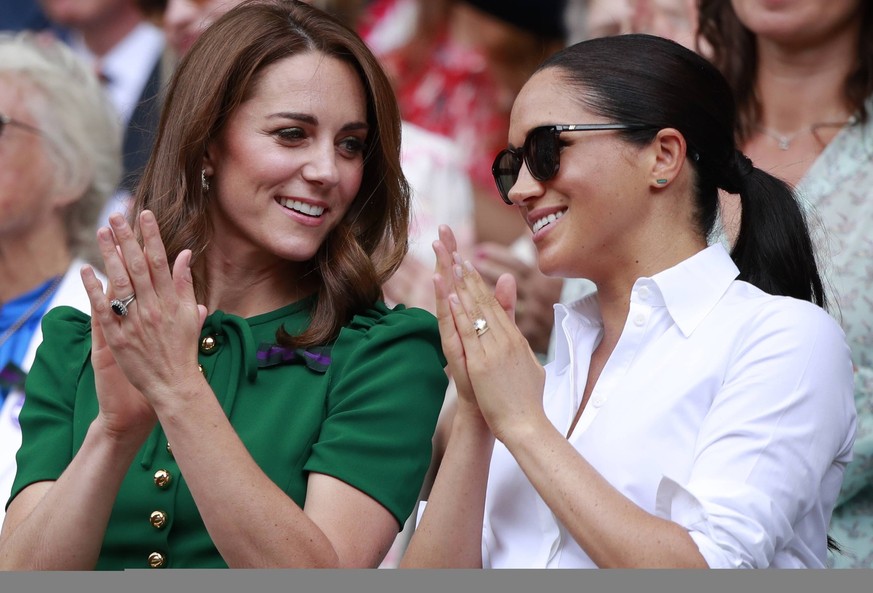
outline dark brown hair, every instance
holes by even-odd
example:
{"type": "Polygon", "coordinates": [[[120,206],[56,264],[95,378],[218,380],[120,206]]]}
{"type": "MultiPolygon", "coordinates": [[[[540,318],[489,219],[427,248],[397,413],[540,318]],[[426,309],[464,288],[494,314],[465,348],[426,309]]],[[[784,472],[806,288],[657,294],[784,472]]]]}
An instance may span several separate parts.
{"type": "Polygon", "coordinates": [[[674,128],[684,136],[688,147],[688,162],[695,174],[695,192],[698,232],[706,238],[712,234],[717,215],[719,188],[740,196],[742,212],[739,234],[730,254],[740,271],[740,278],[771,294],[791,296],[825,306],[826,298],[804,214],[790,186],[757,167],[738,149],[734,133],[736,110],[730,87],[718,70],[702,56],[673,41],[646,34],[628,34],[590,39],[564,49],[545,61],[539,69],[556,68],[578,101],[595,113],[616,122],[639,125],[642,129],[619,132],[626,141],[639,145],[650,144],[660,129],[674,128]]]}
{"type": "Polygon", "coordinates": [[[195,290],[201,303],[210,288],[203,266],[195,265],[199,257],[209,249],[213,234],[207,213],[210,199],[202,190],[200,177],[207,146],[217,137],[232,114],[251,94],[265,68],[285,58],[313,50],[349,63],[359,75],[366,92],[369,130],[361,188],[341,223],[328,235],[306,272],[318,278],[319,286],[312,312],[312,323],[302,335],[293,338],[280,330],[279,341],[300,346],[324,344],[334,339],[345,322],[381,298],[381,286],[399,265],[407,250],[410,192],[400,167],[400,114],[392,89],[378,62],[357,34],[334,18],[308,4],[292,0],[251,0],[231,9],[205,31],[181,61],[171,81],[162,113],[156,144],[137,191],[131,221],[145,208],[154,211],[171,261],[184,249],[192,249],[195,290]]]}

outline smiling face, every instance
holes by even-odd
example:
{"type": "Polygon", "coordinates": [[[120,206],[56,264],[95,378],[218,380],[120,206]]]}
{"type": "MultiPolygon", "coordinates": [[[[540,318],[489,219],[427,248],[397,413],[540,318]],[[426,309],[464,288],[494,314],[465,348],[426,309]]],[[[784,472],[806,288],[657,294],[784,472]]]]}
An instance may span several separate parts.
{"type": "Polygon", "coordinates": [[[282,59],[263,70],[250,98],[235,111],[214,143],[209,146],[204,166],[210,179],[210,212],[215,244],[227,255],[242,259],[251,258],[261,262],[269,258],[305,263],[314,256],[325,239],[347,212],[361,185],[365,141],[368,135],[365,90],[356,72],[349,64],[317,52],[309,52],[282,59]]]}
{"type": "MultiPolygon", "coordinates": [[[[522,166],[517,182],[509,192],[509,197],[520,209],[533,234],[533,240],[537,248],[539,268],[547,275],[596,279],[638,256],[640,230],[649,223],[646,176],[644,160],[635,158],[640,149],[620,139],[617,131],[580,131],[560,134],[560,168],[552,179],[540,183],[532,177],[526,166],[522,166]]],[[[573,97],[579,92],[569,87],[555,67],[534,74],[517,97],[512,112],[509,136],[510,146],[521,147],[529,131],[538,126],[556,124],[622,123],[608,121],[586,109],[573,97]]]]}

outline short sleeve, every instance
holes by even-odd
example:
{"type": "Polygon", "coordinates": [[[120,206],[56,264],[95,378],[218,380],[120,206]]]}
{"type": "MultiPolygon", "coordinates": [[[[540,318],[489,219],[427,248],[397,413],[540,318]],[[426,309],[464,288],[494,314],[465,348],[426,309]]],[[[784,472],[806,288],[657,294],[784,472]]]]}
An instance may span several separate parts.
{"type": "Polygon", "coordinates": [[[364,492],[382,504],[403,524],[413,510],[432,456],[432,439],[448,382],[435,317],[424,310],[400,307],[358,317],[342,331],[331,353],[330,380],[326,414],[319,436],[305,465],[305,470],[333,476],[364,492]]]}
{"type": "Polygon", "coordinates": [[[43,340],[37,350],[35,359],[25,383],[25,400],[19,418],[22,434],[22,443],[16,458],[17,470],[8,504],[23,488],[37,481],[56,480],[64,471],[73,457],[74,406],[76,389],[80,373],[90,355],[90,318],[84,313],[71,307],[59,306],[49,311],[42,319],[43,340]]]}
{"type": "Polygon", "coordinates": [[[855,427],[851,360],[842,330],[827,314],[807,303],[797,303],[801,309],[768,310],[750,326],[750,332],[742,339],[722,385],[701,427],[689,477],[665,476],[657,492],[657,514],[685,526],[711,568],[771,568],[776,554],[787,549],[795,550],[796,556],[780,560],[796,567],[826,556],[826,537],[829,519],[851,451],[855,427]]]}

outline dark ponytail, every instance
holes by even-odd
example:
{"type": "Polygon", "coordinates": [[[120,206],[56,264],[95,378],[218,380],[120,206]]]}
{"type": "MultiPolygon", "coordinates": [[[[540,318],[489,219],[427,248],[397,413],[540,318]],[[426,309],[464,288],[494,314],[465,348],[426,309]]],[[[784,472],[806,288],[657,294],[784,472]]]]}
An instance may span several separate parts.
{"type": "Polygon", "coordinates": [[[733,174],[718,185],[730,193],[739,194],[741,201],[741,219],[739,231],[731,255],[740,271],[740,279],[748,282],[771,294],[784,295],[812,302],[822,307],[826,307],[826,295],[818,270],[813,246],[804,214],[790,187],[779,179],[753,166],[749,159],[737,150],[732,166],[733,174]]]}

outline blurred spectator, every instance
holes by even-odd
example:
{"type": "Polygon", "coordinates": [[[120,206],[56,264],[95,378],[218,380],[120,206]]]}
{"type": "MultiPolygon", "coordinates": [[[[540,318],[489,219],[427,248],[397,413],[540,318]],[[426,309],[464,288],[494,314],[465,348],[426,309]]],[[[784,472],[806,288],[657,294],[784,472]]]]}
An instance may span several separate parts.
{"type": "MultiPolygon", "coordinates": [[[[740,115],[737,133],[743,149],[757,165],[795,185],[806,203],[816,234],[818,254],[831,293],[832,311],[840,321],[852,351],[855,374],[855,403],[859,415],[854,451],[832,519],[830,533],[844,551],[830,556],[832,566],[873,568],[873,301],[867,297],[873,277],[869,264],[871,249],[870,229],[873,224],[873,6],[869,0],[803,1],[770,4],[745,0],[701,0],[700,5],[700,32],[712,50],[712,59],[726,75],[734,90],[740,115]]],[[[722,196],[723,221],[729,240],[736,234],[739,205],[734,196],[722,196]]]]}
{"type": "Polygon", "coordinates": [[[116,196],[117,202],[109,206],[109,210],[125,210],[127,195],[135,186],[151,151],[158,119],[158,98],[160,91],[160,67],[164,43],[162,31],[147,19],[136,0],[94,0],[74,2],[66,0],[40,0],[41,7],[51,22],[65,29],[64,38],[78,55],[95,70],[114,106],[123,127],[123,146],[124,172],[121,184],[122,192],[116,196]]]}
{"type": "Polygon", "coordinates": [[[120,134],[112,110],[95,76],[60,42],[51,38],[38,38],[31,33],[0,34],[0,169],[0,407],[0,521],[16,470],[15,455],[22,440],[17,416],[24,400],[23,383],[42,338],[40,322],[47,310],[59,305],[71,305],[88,313],[90,306],[78,272],[85,262],[96,264],[100,259],[96,249],[95,234],[99,215],[121,176],[120,134]]]}

